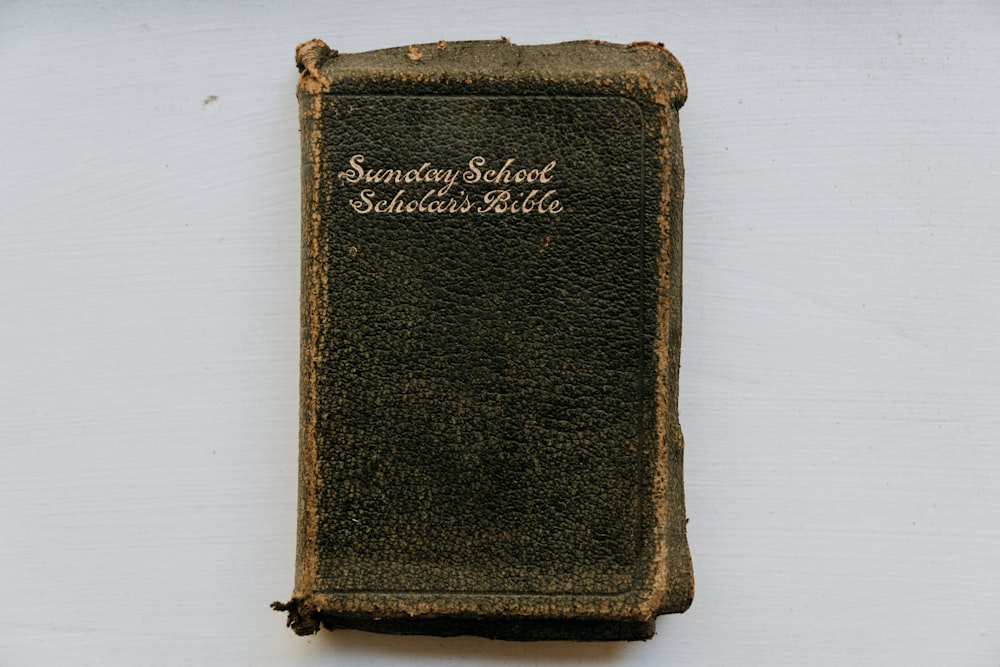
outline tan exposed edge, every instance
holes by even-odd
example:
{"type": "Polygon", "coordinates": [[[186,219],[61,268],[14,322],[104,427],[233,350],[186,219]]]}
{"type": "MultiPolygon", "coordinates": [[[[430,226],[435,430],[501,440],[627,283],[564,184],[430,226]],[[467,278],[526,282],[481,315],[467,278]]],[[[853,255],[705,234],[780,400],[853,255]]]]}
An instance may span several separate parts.
{"type": "MultiPolygon", "coordinates": [[[[661,182],[661,208],[657,219],[660,241],[657,259],[658,283],[656,318],[657,323],[654,350],[656,361],[655,410],[655,426],[656,466],[653,484],[653,506],[662,509],[656,513],[654,569],[652,590],[639,607],[644,618],[653,617],[662,604],[666,589],[666,562],[667,556],[666,533],[667,528],[666,503],[666,467],[668,463],[670,400],[667,380],[670,369],[669,333],[672,313],[671,307],[669,231],[670,227],[669,204],[671,194],[670,177],[671,161],[663,162],[664,158],[669,158],[668,133],[670,129],[661,109],[659,135],[662,169],[657,176],[661,182]]],[[[662,90],[653,94],[654,101],[662,107],[662,90]]],[[[648,79],[640,77],[639,86],[643,88],[649,85],[648,79]]]]}
{"type": "MultiPolygon", "coordinates": [[[[673,126],[677,121],[677,110],[686,100],[687,91],[683,76],[679,80],[671,80],[667,87],[655,86],[654,99],[660,109],[662,182],[659,222],[661,241],[658,261],[660,288],[657,310],[658,324],[656,349],[661,366],[657,375],[657,434],[661,460],[672,459],[672,466],[663,469],[654,491],[664,502],[663,507],[672,507],[680,516],[659,515],[662,531],[656,561],[658,569],[656,587],[660,595],[660,612],[680,612],[688,608],[693,598],[693,580],[683,527],[686,520],[683,494],[669,487],[683,484],[683,438],[678,415],[678,386],[680,362],[681,272],[680,230],[683,196],[683,159],[678,130],[673,126]],[[689,584],[686,594],[668,588],[669,581],[677,581],[679,572],[669,577],[669,567],[683,567],[689,584]],[[681,525],[682,544],[677,545],[684,553],[668,553],[666,534],[675,530],[679,521],[681,525]]],[[[676,67],[681,66],[664,50],[676,67]]]]}
{"type": "Polygon", "coordinates": [[[660,81],[663,89],[660,93],[666,93],[666,98],[657,98],[657,102],[663,104],[663,99],[667,100],[667,104],[674,109],[680,109],[686,101],[688,92],[683,68],[675,56],[660,43],[654,43],[646,41],[630,43],[630,47],[650,57],[655,61],[659,61],[659,65],[652,69],[657,72],[666,70],[672,74],[668,77],[660,81]]]}
{"type": "Polygon", "coordinates": [[[330,80],[322,74],[321,69],[325,61],[338,55],[337,51],[329,48],[326,43],[318,39],[313,39],[296,46],[296,64],[301,75],[298,86],[299,93],[315,94],[325,92],[329,89],[330,80]]]}
{"type": "Polygon", "coordinates": [[[317,486],[319,482],[317,461],[318,433],[317,365],[321,362],[322,339],[321,312],[326,276],[322,268],[319,230],[321,221],[319,209],[321,161],[321,128],[322,92],[328,88],[330,82],[317,70],[324,59],[337,55],[318,39],[299,45],[296,51],[296,61],[302,75],[298,87],[300,98],[300,121],[303,128],[303,158],[308,161],[312,173],[304,175],[302,233],[303,255],[302,274],[301,317],[299,463],[299,520],[295,590],[289,603],[274,602],[271,607],[288,613],[287,625],[300,635],[312,634],[320,630],[319,609],[314,598],[318,565],[316,544],[318,527],[317,486]]]}
{"type": "Polygon", "coordinates": [[[320,213],[321,133],[319,122],[322,110],[322,97],[317,93],[305,100],[303,112],[309,115],[309,132],[308,137],[312,172],[310,186],[307,191],[306,225],[309,259],[308,266],[303,267],[308,285],[303,296],[304,313],[308,326],[302,340],[303,348],[304,408],[302,417],[304,421],[300,454],[306,462],[307,496],[302,510],[304,551],[299,569],[301,577],[296,586],[296,593],[311,598],[316,589],[318,516],[317,498],[318,474],[318,427],[317,367],[321,360],[323,329],[321,322],[322,295],[326,293],[325,273],[322,269],[320,239],[321,217],[320,213]]]}

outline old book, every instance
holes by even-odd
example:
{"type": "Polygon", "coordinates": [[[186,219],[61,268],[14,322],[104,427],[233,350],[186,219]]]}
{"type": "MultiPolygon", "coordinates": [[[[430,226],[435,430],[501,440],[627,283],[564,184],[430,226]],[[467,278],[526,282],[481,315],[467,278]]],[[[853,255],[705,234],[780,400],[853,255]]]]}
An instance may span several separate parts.
{"type": "Polygon", "coordinates": [[[661,45],[583,42],[523,47],[501,41],[424,44],[357,54],[339,54],[317,39],[298,47],[303,197],[302,236],[300,490],[296,581],[291,602],[275,604],[298,634],[338,628],[440,635],[470,634],[507,639],[631,640],[651,637],[656,615],[686,610],[694,595],[682,485],[682,440],[677,411],[680,332],[682,166],[677,113],[687,94],[681,66],[661,45]]]}

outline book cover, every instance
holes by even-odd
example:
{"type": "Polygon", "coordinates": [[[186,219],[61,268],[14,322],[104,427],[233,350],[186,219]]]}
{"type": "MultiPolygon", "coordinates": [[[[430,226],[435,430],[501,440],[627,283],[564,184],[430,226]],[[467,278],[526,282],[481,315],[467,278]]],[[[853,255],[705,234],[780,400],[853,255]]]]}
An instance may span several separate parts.
{"type": "Polygon", "coordinates": [[[501,41],[422,44],[357,54],[339,54],[317,39],[298,46],[302,154],[302,237],[300,475],[296,586],[289,603],[274,603],[299,635],[322,627],[439,635],[471,634],[504,639],[630,640],[652,637],[657,614],[685,611],[694,596],[682,482],[682,439],[677,410],[681,301],[681,215],[684,179],[677,117],[687,92],[681,65],[661,45],[582,42],[524,47],[501,41]]]}

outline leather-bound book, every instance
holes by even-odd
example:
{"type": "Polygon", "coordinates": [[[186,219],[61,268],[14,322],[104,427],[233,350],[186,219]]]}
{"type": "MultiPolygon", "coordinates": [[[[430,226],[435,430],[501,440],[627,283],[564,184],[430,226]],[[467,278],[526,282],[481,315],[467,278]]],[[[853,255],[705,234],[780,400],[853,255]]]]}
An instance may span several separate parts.
{"type": "Polygon", "coordinates": [[[657,615],[685,611],[694,596],[682,482],[682,439],[677,410],[681,311],[681,221],[683,173],[677,115],[687,93],[681,66],[660,44],[581,42],[524,47],[501,41],[435,43],[342,55],[316,39],[297,47],[302,152],[301,387],[297,568],[292,599],[276,605],[299,635],[327,628],[438,635],[468,634],[507,639],[635,640],[652,637],[657,615]]]}

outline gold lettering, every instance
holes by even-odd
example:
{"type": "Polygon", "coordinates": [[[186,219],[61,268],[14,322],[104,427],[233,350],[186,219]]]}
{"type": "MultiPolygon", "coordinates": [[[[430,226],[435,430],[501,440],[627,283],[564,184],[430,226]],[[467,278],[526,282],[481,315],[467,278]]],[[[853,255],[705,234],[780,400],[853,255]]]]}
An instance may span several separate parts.
{"type": "Polygon", "coordinates": [[[361,154],[355,154],[349,160],[349,169],[338,173],[338,178],[345,180],[350,183],[356,183],[360,181],[364,174],[361,164],[364,160],[364,156],[361,154]]]}
{"type": "Polygon", "coordinates": [[[468,164],[468,169],[463,176],[463,180],[467,183],[476,183],[482,178],[482,174],[479,168],[486,164],[486,159],[481,156],[476,156],[471,158],[468,164]]]}
{"type": "Polygon", "coordinates": [[[512,184],[548,183],[554,180],[557,161],[553,159],[542,167],[517,165],[517,157],[508,157],[497,167],[490,167],[488,159],[480,154],[470,158],[465,169],[435,167],[432,162],[424,162],[417,167],[407,169],[381,166],[368,167],[364,154],[358,153],[349,157],[346,169],[338,173],[338,178],[346,183],[407,184],[415,183],[436,184],[438,187],[417,188],[417,192],[408,198],[406,189],[398,188],[391,199],[379,198],[375,189],[365,188],[347,202],[357,214],[452,213],[541,214],[558,214],[565,210],[554,189],[543,190],[536,188],[525,191],[508,187],[512,184]],[[459,179],[468,184],[490,183],[496,188],[482,194],[472,194],[473,198],[463,190],[453,196],[447,196],[459,179]]]}
{"type": "Polygon", "coordinates": [[[349,204],[358,214],[367,214],[372,210],[373,206],[371,199],[375,194],[374,190],[368,189],[360,191],[359,195],[361,199],[360,201],[353,199],[349,200],[349,204]]]}

